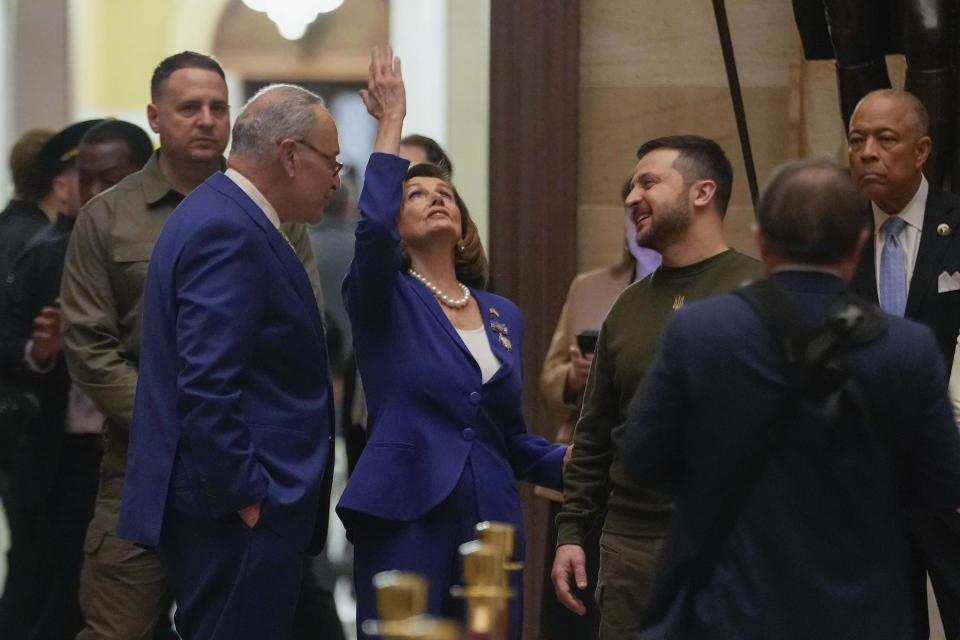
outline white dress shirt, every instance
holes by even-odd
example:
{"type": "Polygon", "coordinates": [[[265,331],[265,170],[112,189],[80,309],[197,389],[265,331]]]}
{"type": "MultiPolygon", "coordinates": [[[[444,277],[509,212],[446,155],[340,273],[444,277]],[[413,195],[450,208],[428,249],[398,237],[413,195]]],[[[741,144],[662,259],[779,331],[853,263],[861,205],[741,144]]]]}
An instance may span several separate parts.
{"type": "Polygon", "coordinates": [[[262,211],[274,227],[279,229],[280,225],[280,221],[277,212],[273,207],[253,183],[239,172],[232,168],[228,168],[225,172],[225,176],[232,180],[262,211]]]}
{"type": "Polygon", "coordinates": [[[477,363],[481,371],[481,378],[483,385],[487,382],[494,376],[501,366],[501,362],[492,351],[485,329],[482,325],[479,329],[467,330],[457,329],[457,332],[472,355],[477,363]]]}
{"type": "MultiPolygon", "coordinates": [[[[908,293],[918,252],[927,198],[929,191],[929,184],[924,176],[920,185],[913,197],[903,210],[895,214],[902,219],[906,224],[899,237],[905,252],[906,282],[908,293]]],[[[876,202],[871,202],[874,217],[875,263],[876,280],[879,284],[879,271],[881,254],[887,235],[882,225],[891,216],[879,208],[876,202]]]]}

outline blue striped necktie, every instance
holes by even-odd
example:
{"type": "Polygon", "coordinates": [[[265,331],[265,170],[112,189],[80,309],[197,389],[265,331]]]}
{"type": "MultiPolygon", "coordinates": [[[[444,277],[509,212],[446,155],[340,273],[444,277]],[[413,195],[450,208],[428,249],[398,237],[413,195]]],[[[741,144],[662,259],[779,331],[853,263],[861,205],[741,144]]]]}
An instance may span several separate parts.
{"type": "Polygon", "coordinates": [[[880,306],[887,312],[902,317],[905,311],[907,295],[906,270],[906,253],[899,237],[906,225],[905,221],[898,216],[890,215],[881,227],[886,235],[880,258],[878,290],[880,306]]]}

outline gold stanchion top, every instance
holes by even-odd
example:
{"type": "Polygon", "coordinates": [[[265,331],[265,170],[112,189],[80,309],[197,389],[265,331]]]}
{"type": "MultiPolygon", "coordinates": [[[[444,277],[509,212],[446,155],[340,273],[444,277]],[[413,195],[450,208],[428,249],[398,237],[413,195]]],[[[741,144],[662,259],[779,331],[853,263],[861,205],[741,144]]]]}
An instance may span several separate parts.
{"type": "Polygon", "coordinates": [[[378,636],[386,640],[460,640],[460,627],[454,622],[422,615],[403,620],[385,621],[376,621],[366,620],[362,625],[363,631],[369,635],[378,636]]]}
{"type": "Polygon", "coordinates": [[[504,558],[502,550],[494,545],[479,541],[472,541],[460,545],[459,552],[463,556],[464,570],[464,578],[467,586],[499,586],[503,584],[503,566],[504,558]]]}
{"type": "MultiPolygon", "coordinates": [[[[475,525],[475,534],[478,540],[492,545],[501,550],[504,560],[504,568],[507,572],[521,570],[525,564],[512,561],[515,551],[515,526],[507,523],[484,521],[475,525]]],[[[505,584],[509,584],[509,579],[504,575],[505,584]]]]}
{"type": "Polygon", "coordinates": [[[427,594],[427,586],[424,578],[415,574],[396,571],[387,571],[376,574],[372,580],[377,591],[378,607],[381,620],[386,621],[392,621],[405,620],[411,617],[423,614],[426,610],[427,594]]]}
{"type": "Polygon", "coordinates": [[[458,625],[448,620],[431,620],[429,623],[425,624],[422,632],[416,636],[416,640],[460,640],[460,629],[458,625]]]}
{"type": "Polygon", "coordinates": [[[513,558],[515,550],[515,527],[510,524],[498,522],[485,521],[478,523],[475,527],[475,534],[477,539],[485,543],[490,544],[500,549],[505,561],[509,561],[513,558]]]}

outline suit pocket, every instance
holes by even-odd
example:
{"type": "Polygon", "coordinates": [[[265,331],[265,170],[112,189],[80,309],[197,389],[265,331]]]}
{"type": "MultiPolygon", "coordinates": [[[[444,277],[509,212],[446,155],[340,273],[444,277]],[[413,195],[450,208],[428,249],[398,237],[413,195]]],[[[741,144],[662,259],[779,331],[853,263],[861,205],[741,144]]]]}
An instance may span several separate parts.
{"type": "Polygon", "coordinates": [[[253,422],[247,422],[248,426],[251,431],[276,432],[285,436],[292,436],[308,440],[309,436],[298,426],[275,424],[265,424],[253,422]]]}
{"type": "Polygon", "coordinates": [[[935,299],[936,311],[934,322],[935,332],[940,340],[946,343],[952,343],[957,340],[957,334],[960,329],[960,290],[938,293],[935,299]]]}
{"type": "Polygon", "coordinates": [[[94,554],[100,547],[106,535],[106,532],[99,528],[89,527],[86,533],[84,541],[83,549],[86,554],[94,554]]]}
{"type": "Polygon", "coordinates": [[[117,292],[119,308],[128,309],[135,304],[139,304],[154,243],[128,243],[119,243],[114,247],[113,256],[113,269],[116,276],[113,280],[117,292]]]}
{"type": "Polygon", "coordinates": [[[366,445],[369,447],[377,448],[409,450],[413,451],[417,449],[413,444],[402,442],[387,441],[383,442],[370,442],[366,445]]]}

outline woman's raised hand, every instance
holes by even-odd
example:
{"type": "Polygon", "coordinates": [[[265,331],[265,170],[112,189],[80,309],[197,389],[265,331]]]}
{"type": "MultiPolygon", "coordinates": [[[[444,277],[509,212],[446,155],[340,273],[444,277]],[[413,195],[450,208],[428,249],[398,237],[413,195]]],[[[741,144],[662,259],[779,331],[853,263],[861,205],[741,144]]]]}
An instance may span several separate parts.
{"type": "Polygon", "coordinates": [[[397,120],[402,121],[405,116],[406,110],[405,90],[401,70],[401,64],[399,58],[394,57],[392,49],[389,45],[382,45],[374,48],[371,55],[367,89],[361,90],[360,94],[369,113],[378,120],[397,120]]]}

